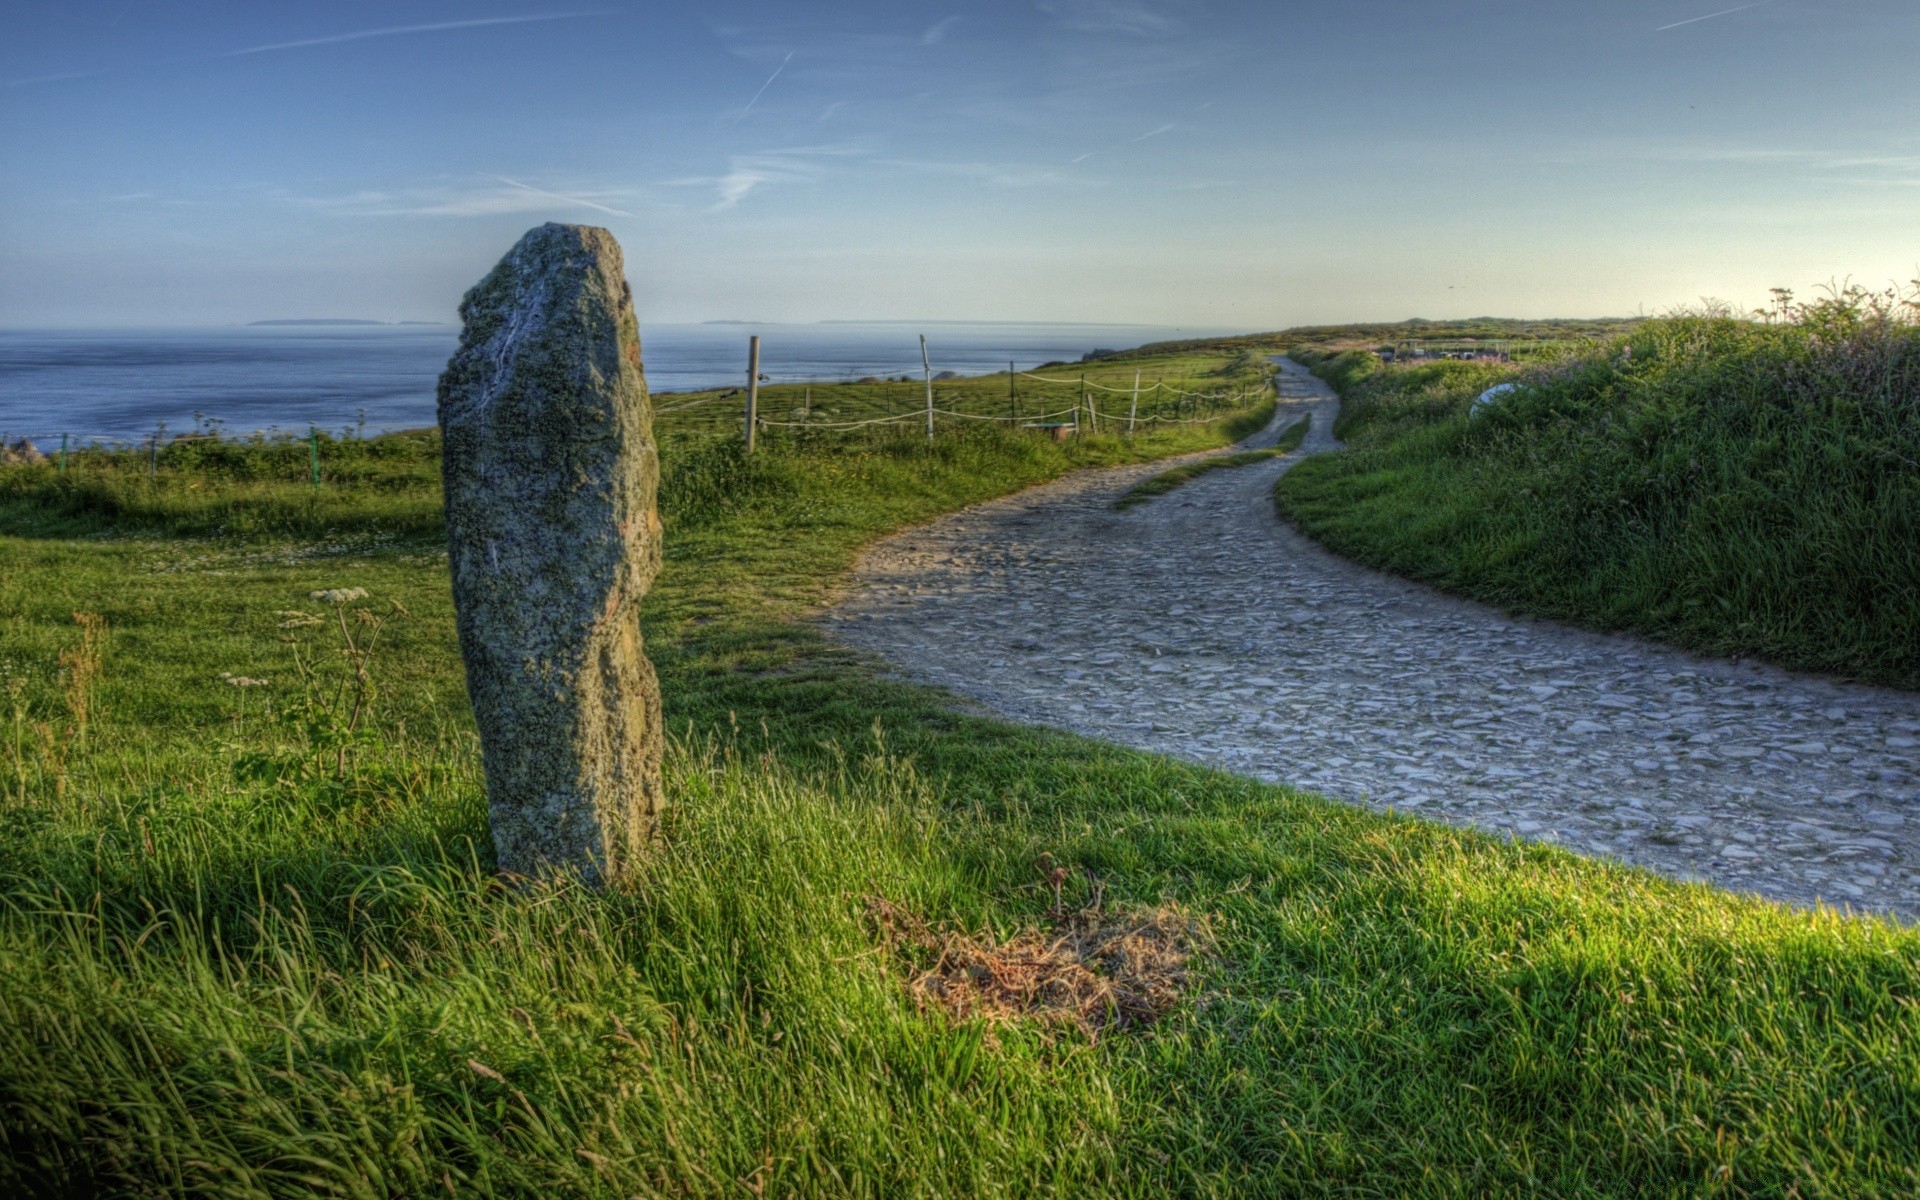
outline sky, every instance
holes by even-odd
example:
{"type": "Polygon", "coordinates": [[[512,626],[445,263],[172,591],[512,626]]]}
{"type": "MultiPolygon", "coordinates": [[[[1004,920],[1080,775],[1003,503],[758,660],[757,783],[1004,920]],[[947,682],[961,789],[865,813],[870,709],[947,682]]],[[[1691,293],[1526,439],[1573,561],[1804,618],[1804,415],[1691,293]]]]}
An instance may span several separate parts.
{"type": "Polygon", "coordinates": [[[850,0],[832,5],[672,0],[0,1],[0,326],[178,325],[311,316],[452,321],[459,298],[527,228],[547,220],[606,225],[622,242],[642,321],[897,319],[1107,321],[1238,328],[1479,315],[1580,316],[1658,312],[1711,297],[1753,308],[1777,285],[1803,292],[1838,278],[1878,287],[1920,276],[1920,5],[1911,0],[1463,0],[974,0],[850,0]]]}

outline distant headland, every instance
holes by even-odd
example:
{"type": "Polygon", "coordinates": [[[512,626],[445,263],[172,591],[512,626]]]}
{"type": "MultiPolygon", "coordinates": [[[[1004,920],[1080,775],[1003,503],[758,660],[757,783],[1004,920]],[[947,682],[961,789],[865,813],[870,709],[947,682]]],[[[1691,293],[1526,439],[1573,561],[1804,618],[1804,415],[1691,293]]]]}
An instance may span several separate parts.
{"type": "Polygon", "coordinates": [[[247,323],[248,327],[267,326],[437,326],[445,323],[436,321],[406,320],[391,322],[367,319],[325,318],[299,318],[262,320],[247,323]]]}

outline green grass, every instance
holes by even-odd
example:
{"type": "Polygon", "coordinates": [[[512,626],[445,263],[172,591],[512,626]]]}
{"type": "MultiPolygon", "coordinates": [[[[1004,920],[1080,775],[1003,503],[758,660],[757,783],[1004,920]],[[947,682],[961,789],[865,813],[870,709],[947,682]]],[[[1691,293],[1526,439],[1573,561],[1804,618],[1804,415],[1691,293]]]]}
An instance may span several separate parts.
{"type": "Polygon", "coordinates": [[[625,890],[506,892],[496,885],[441,553],[423,528],[430,442],[319,502],[302,483],[125,487],[78,507],[54,483],[8,484],[0,579],[0,1191],[52,1195],[762,1195],[1899,1196],[1920,1187],[1920,936],[1887,923],[1788,910],[1533,847],[1364,812],[1150,755],[966,715],[935,692],[894,681],[798,620],[828,595],[861,545],[886,531],[1074,468],[1204,450],[1259,429],[1269,409],[1227,423],[1066,442],[989,432],[760,453],[688,441],[667,458],[668,559],[644,618],[676,732],[666,768],[672,811],[660,853],[625,890]],[[1189,999],[1155,1027],[1098,1040],[920,1012],[905,987],[913,952],[889,949],[864,914],[877,894],[943,927],[1011,933],[1043,922],[1042,855],[1070,866],[1069,903],[1176,904],[1210,923],[1215,943],[1189,999]],[[84,736],[74,728],[75,611],[102,613],[109,630],[84,736]],[[363,642],[381,615],[371,722],[348,731],[352,669],[336,619],[363,642]],[[326,586],[367,589],[343,614],[306,596],[326,586]],[[196,534],[218,512],[229,533],[196,534]]]}
{"type": "Polygon", "coordinates": [[[1630,631],[1711,654],[1736,654],[1908,688],[1920,685],[1920,334],[1891,311],[1879,317],[1857,296],[1799,310],[1773,324],[1698,315],[1645,322],[1628,335],[1522,369],[1456,362],[1386,367],[1362,352],[1302,356],[1342,391],[1344,453],[1311,459],[1285,475],[1276,492],[1282,512],[1303,530],[1345,555],[1504,607],[1599,629],[1630,631]],[[1467,408],[1484,387],[1512,379],[1524,389],[1475,420],[1467,408]]]}
{"type": "Polygon", "coordinates": [[[1250,465],[1289,453],[1298,448],[1306,435],[1311,419],[1310,414],[1282,431],[1274,446],[1231,454],[1213,456],[1177,466],[1149,477],[1128,490],[1113,505],[1118,510],[1126,510],[1172,491],[1211,471],[1250,465]]]}

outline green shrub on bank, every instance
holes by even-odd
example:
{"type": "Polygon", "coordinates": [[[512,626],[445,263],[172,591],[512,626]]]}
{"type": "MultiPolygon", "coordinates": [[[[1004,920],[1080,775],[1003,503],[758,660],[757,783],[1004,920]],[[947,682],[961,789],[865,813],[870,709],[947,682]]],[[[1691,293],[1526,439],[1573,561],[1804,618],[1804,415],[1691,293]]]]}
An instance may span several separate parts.
{"type": "Polygon", "coordinates": [[[1597,628],[1630,630],[1709,653],[1756,655],[1786,665],[1920,688],[1920,335],[1899,303],[1855,292],[1790,310],[1771,323],[1702,314],[1646,322],[1627,335],[1535,367],[1452,362],[1383,366],[1366,354],[1301,357],[1343,392],[1345,453],[1307,461],[1286,476],[1276,493],[1283,512],[1304,530],[1352,557],[1500,605],[1597,628]],[[1468,410],[1483,389],[1508,380],[1520,386],[1474,417],[1468,410]]]}

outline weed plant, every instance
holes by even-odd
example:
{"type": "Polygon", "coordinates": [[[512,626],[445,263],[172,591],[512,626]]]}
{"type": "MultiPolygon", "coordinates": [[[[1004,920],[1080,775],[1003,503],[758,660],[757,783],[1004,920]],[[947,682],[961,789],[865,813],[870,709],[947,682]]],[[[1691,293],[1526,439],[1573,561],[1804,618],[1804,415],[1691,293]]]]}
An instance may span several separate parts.
{"type": "Polygon", "coordinates": [[[1742,655],[1909,688],[1920,687],[1920,333],[1906,297],[1854,290],[1802,305],[1787,298],[1762,320],[1709,312],[1648,321],[1622,337],[1522,369],[1462,362],[1385,366],[1362,352],[1301,356],[1342,392],[1344,453],[1310,460],[1285,476],[1276,493],[1283,513],[1340,553],[1498,605],[1605,630],[1629,630],[1709,653],[1742,655]],[[1521,385],[1477,417],[1468,411],[1476,395],[1498,381],[1521,385]]]}

